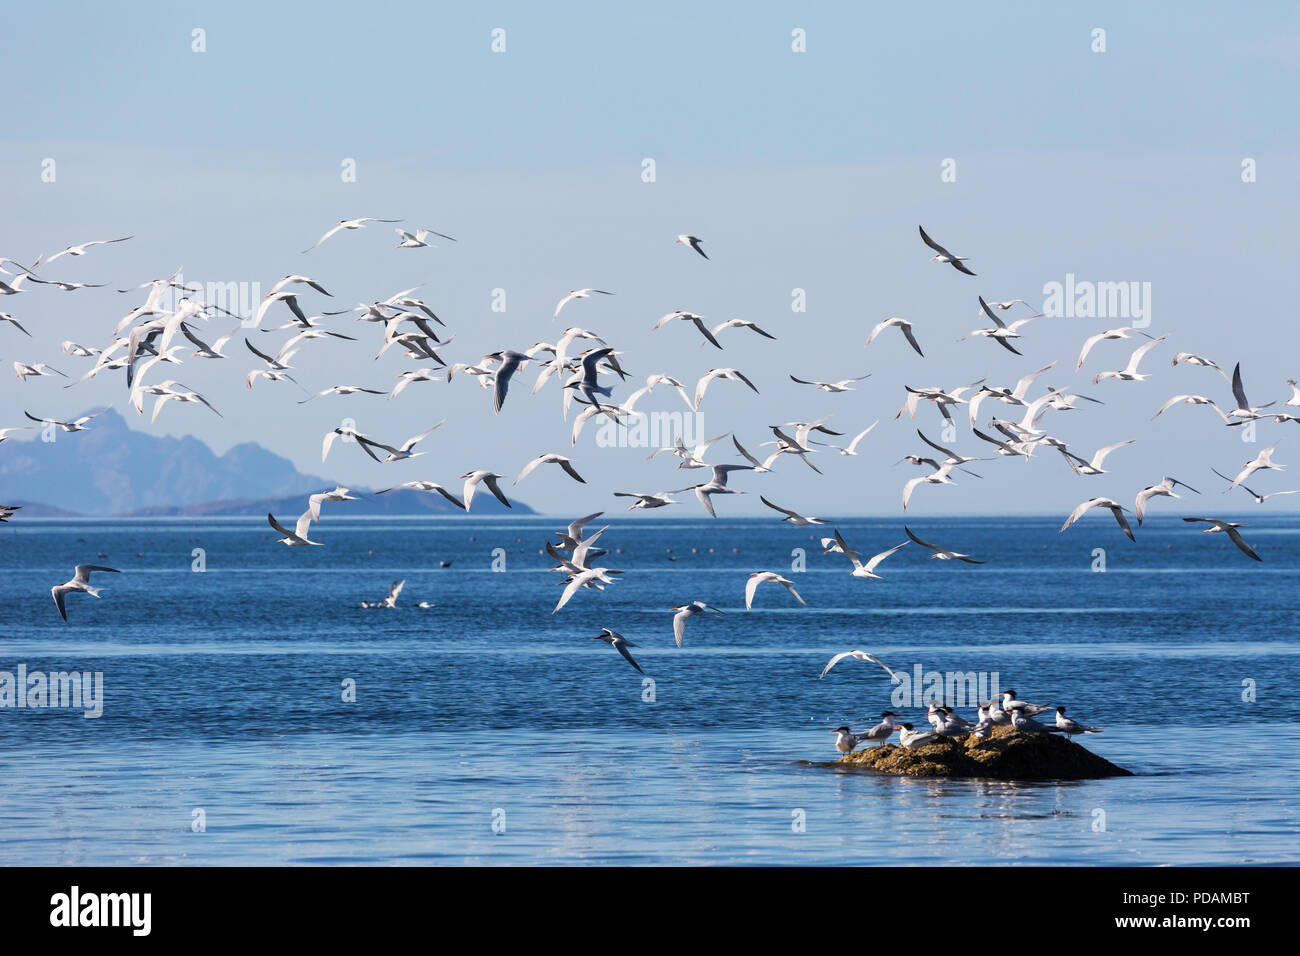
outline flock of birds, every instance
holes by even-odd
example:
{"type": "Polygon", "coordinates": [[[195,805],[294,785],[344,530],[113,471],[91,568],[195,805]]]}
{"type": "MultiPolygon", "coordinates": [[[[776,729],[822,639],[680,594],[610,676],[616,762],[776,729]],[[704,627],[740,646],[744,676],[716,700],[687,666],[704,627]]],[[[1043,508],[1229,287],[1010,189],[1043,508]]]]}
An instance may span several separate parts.
{"type": "MultiPolygon", "coordinates": [[[[753,379],[736,367],[714,367],[691,385],[667,374],[653,373],[621,403],[613,400],[614,388],[631,378],[623,353],[596,332],[575,326],[563,328],[555,342],[536,342],[525,350],[499,349],[469,363],[441,357],[453,341],[442,318],[410,289],[347,309],[309,315],[304,299],[331,295],[325,281],[295,273],[283,276],[261,302],[252,321],[194,297],[203,290],[184,285],[178,272],[118,292],[149,291],[118,321],[102,348],[64,341],[61,349],[69,358],[90,360],[90,367],[68,388],[108,371],[121,372],[130,405],[141,415],[145,398],[154,397],[153,420],[167,404],[195,405],[220,416],[210,398],[174,379],[151,380],[185,361],[228,361],[243,353],[256,360],[244,383],[288,383],[304,392],[299,404],[332,396],[383,395],[394,398],[415,383],[469,377],[490,393],[493,412],[502,413],[513,384],[530,364],[538,371],[529,395],[556,381],[564,420],[579,406],[569,437],[575,448],[586,423],[598,418],[626,424],[641,416],[636,404],[659,387],[675,390],[689,411],[698,413],[711,387],[721,383],[760,392],[753,379]],[[382,339],[377,357],[395,347],[420,366],[400,374],[391,390],[338,383],[309,394],[297,380],[295,362],[312,341],[359,339],[326,326],[330,319],[347,315],[374,326],[382,339]],[[289,330],[291,334],[277,349],[261,349],[245,335],[242,350],[230,344],[238,332],[289,330]],[[283,313],[283,325],[262,327],[272,311],[283,313]],[[212,336],[207,323],[230,320],[234,323],[212,336]]],[[[1055,366],[1053,362],[1004,387],[978,380],[953,388],[908,384],[899,413],[915,418],[923,404],[933,405],[946,426],[964,405],[971,434],[993,457],[963,454],[916,431],[926,448],[902,460],[922,470],[901,488],[904,513],[921,486],[953,485],[955,472],[982,477],[966,466],[1002,458],[1030,460],[1039,450],[1053,450],[1077,476],[1102,476],[1109,457],[1136,440],[1130,437],[1083,455],[1044,429],[1045,416],[1101,400],[1051,386],[1034,395],[1035,381],[1055,366]],[[981,425],[979,411],[992,401],[1009,410],[981,425]]],[[[824,418],[773,425],[762,457],[752,454],[733,433],[723,433],[688,448],[682,439],[652,452],[677,458],[677,471],[704,470],[709,479],[666,491],[613,491],[613,496],[631,499],[628,511],[678,505],[675,495],[691,492],[707,514],[716,517],[716,498],[747,493],[728,484],[737,473],[769,474],[786,455],[821,475],[813,455],[825,451],[855,457],[877,421],[838,446],[825,440],[845,437],[824,418]],[[706,462],[710,449],[729,436],[739,462],[706,462]]],[[[573,521],[546,549],[564,580],[556,613],[582,592],[603,591],[623,572],[599,563],[608,552],[596,545],[608,525],[585,537],[583,529],[603,511],[573,521]]],[[[1278,409],[1248,401],[1239,363],[1228,376],[1217,363],[1199,355],[1178,351],[1171,364],[1204,368],[1230,382],[1233,405],[1221,404],[1201,394],[1176,394],[1158,408],[1155,419],[1178,404],[1209,406],[1228,428],[1255,422],[1300,422],[1300,384],[1290,379],[1291,394],[1278,409]]],[[[128,237],[77,244],[27,265],[0,257],[0,296],[31,294],[34,285],[68,293],[104,285],[52,278],[54,263],[132,239],[128,237]]],[[[825,553],[841,555],[854,578],[878,579],[881,563],[912,542],[946,562],[982,564],[978,558],[920,538],[904,525],[907,540],[870,556],[853,548],[835,528],[822,542],[825,553]]],[[[442,421],[401,441],[341,425],[323,435],[322,463],[341,438],[381,465],[417,458],[442,421]]],[[[1014,355],[1029,323],[1044,317],[1022,298],[991,302],[979,296],[979,314],[984,323],[964,338],[988,338],[1014,355]],[[1002,318],[1018,307],[1027,313],[1009,322],[1002,318]]],[[[1133,510],[1107,496],[1088,497],[1069,513],[1062,533],[1093,509],[1108,510],[1129,540],[1137,540],[1127,515],[1133,513],[1139,527],[1155,497],[1180,498],[1177,489],[1201,493],[1168,475],[1136,492],[1133,510]]],[[[1129,325],[1092,334],[1082,344],[1074,370],[1079,371],[1100,342],[1143,338],[1122,369],[1097,372],[1092,381],[1144,382],[1143,360],[1168,339],[1129,325]]],[[[472,468],[461,474],[459,489],[430,480],[407,480],[375,492],[380,495],[399,488],[437,494],[468,513],[480,489],[510,508],[500,473],[472,468]]],[[[750,332],[760,344],[777,338],[751,321],[735,318],[712,326],[692,311],[673,311],[653,322],[652,331],[671,327],[720,352],[725,338],[750,332]]],[[[357,499],[341,486],[312,496],[291,527],[268,513],[268,522],[286,546],[323,546],[310,538],[323,507],[357,499]]],[[[977,731],[1004,721],[1033,730],[1033,708],[1013,700],[981,709],[979,725],[970,725],[949,711],[928,714],[940,735],[957,726],[977,731]]],[[[1299,490],[1257,493],[1243,483],[1260,473],[1284,468],[1272,460],[1276,442],[1240,467],[1234,478],[1216,471],[1229,491],[1240,487],[1258,503],[1299,490]]],[[[865,345],[879,351],[893,329],[917,356],[925,357],[916,323],[892,316],[872,327],[865,345]]],[[[75,591],[100,596],[89,575],[117,570],[89,564],[77,566],[73,579],[51,589],[56,606],[66,621],[65,596],[75,591]]],[[[100,410],[69,421],[23,411],[32,424],[0,428],[0,443],[19,431],[41,425],[71,433],[86,430],[100,410]]],[[[1216,517],[1184,517],[1207,533],[1224,533],[1249,559],[1262,560],[1240,533],[1241,524],[1216,517]]],[[[525,462],[514,485],[548,464],[585,485],[572,457],[547,451],[525,462]]],[[[752,608],[760,584],[778,584],[802,605],[807,605],[791,581],[774,571],[755,571],[745,584],[745,607],[752,608]]],[[[672,608],[675,643],[681,647],[688,620],[721,610],[697,599],[672,608]]],[[[584,300],[599,301],[616,293],[584,287],[567,292],[553,310],[555,322],[584,300]]],[[[937,261],[971,277],[968,261],[936,242],[921,228],[920,237],[937,261]]],[[[399,220],[364,218],[338,221],[304,255],[340,234],[399,220]]],[[[400,249],[428,248],[434,238],[456,241],[431,229],[397,230],[400,249]]],[[[825,520],[782,506],[761,494],[760,502],[795,527],[823,525],[825,520]]],[[[829,382],[789,375],[794,383],[832,394],[851,391],[866,375],[829,382]]],[[[21,381],[68,375],[44,361],[13,362],[21,381]]],[[[894,714],[885,713],[883,724],[860,736],[840,727],[841,747],[858,740],[881,740],[892,734],[894,714]]],[[[608,627],[592,639],[606,642],[639,672],[630,641],[608,627]]],[[[675,241],[708,261],[701,238],[682,234],[675,241]]],[[[404,582],[395,582],[387,599],[363,606],[393,608],[404,582]]],[[[1094,731],[1065,719],[1060,709],[1056,729],[1069,733],[1094,731]]],[[[0,322],[31,336],[18,318],[0,311],[0,322]]],[[[919,738],[904,723],[904,745],[919,738]]],[[[0,506],[0,522],[17,509],[0,506]]]]}

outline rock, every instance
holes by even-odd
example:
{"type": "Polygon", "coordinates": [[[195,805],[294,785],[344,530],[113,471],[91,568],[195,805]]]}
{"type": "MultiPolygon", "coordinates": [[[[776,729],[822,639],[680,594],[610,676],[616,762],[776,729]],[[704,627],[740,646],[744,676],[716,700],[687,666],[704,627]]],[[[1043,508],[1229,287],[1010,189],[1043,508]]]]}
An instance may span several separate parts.
{"type": "Polygon", "coordinates": [[[1119,767],[1059,734],[1053,733],[1022,733],[1008,727],[999,727],[984,741],[969,735],[960,738],[944,737],[911,751],[892,743],[844,755],[830,767],[868,769],[890,774],[913,776],[977,777],[1007,780],[1071,780],[1133,775],[1131,771],[1119,767]]]}

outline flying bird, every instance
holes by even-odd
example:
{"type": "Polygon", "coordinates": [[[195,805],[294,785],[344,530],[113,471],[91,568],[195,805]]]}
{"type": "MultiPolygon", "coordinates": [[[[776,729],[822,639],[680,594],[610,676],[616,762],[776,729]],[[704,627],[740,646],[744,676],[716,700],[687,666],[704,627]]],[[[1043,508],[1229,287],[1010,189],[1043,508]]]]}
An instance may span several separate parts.
{"type": "Polygon", "coordinates": [[[837,663],[844,659],[849,658],[860,661],[874,663],[884,669],[894,683],[898,683],[902,680],[875,655],[859,650],[851,650],[837,654],[830,659],[819,676],[819,679],[823,678],[837,663]]]}
{"type": "Polygon", "coordinates": [[[866,341],[865,345],[870,345],[873,340],[884,330],[891,327],[899,328],[909,343],[919,356],[925,357],[914,335],[912,323],[902,318],[892,317],[879,323],[873,328],[866,341]]]}
{"type": "Polygon", "coordinates": [[[314,245],[303,251],[304,254],[309,252],[318,247],[325,241],[336,233],[342,230],[354,230],[364,228],[364,224],[368,222],[375,222],[394,223],[403,221],[399,219],[377,219],[370,216],[352,220],[341,220],[321,237],[314,245]]]}
{"type": "Polygon", "coordinates": [[[696,237],[688,235],[679,235],[673,242],[687,245],[706,259],[710,258],[704,252],[701,247],[702,240],[696,237]]]}
{"type": "Polygon", "coordinates": [[[1257,561],[1262,561],[1259,555],[1246,543],[1237,529],[1246,525],[1244,523],[1223,521],[1218,519],[1203,517],[1183,517],[1184,522],[1203,522],[1211,525],[1203,530],[1203,533],[1226,533],[1232,542],[1246,555],[1257,561]]]}
{"type": "Polygon", "coordinates": [[[745,594],[746,610],[751,609],[754,596],[758,586],[763,583],[778,583],[784,586],[789,593],[802,605],[807,606],[805,602],[795,589],[791,581],[773,572],[754,572],[749,578],[746,585],[745,594]]]}
{"type": "Polygon", "coordinates": [[[624,659],[640,673],[645,673],[626,648],[639,646],[627,640],[620,634],[607,628],[603,628],[602,633],[592,638],[594,640],[601,640],[613,647],[622,655],[624,659]]]}
{"type": "Polygon", "coordinates": [[[951,264],[954,268],[963,273],[972,276],[976,275],[964,264],[968,257],[962,256],[955,256],[928,236],[923,228],[918,226],[921,238],[925,244],[937,253],[930,260],[951,264]]]}
{"type": "Polygon", "coordinates": [[[1100,507],[1110,510],[1116,521],[1129,539],[1135,541],[1133,532],[1125,516],[1123,507],[1113,500],[1102,497],[1098,497],[1087,500],[1074,509],[1057,533],[1064,531],[1090,509],[1100,507]]]}
{"type": "Polygon", "coordinates": [[[99,598],[103,588],[89,585],[89,577],[92,572],[101,572],[120,573],[117,569],[101,566],[85,564],[75,566],[73,578],[63,584],[51,588],[52,597],[64,621],[67,621],[65,602],[66,595],[71,592],[83,592],[99,598]]]}

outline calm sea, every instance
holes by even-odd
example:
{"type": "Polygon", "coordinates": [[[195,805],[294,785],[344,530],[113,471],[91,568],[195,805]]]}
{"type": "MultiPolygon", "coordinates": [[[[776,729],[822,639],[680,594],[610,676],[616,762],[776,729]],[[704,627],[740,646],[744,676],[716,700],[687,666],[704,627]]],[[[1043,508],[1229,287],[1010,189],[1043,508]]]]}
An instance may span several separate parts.
{"type": "MultiPolygon", "coordinates": [[[[1059,518],[919,519],[911,526],[920,536],[989,560],[980,568],[934,561],[912,544],[879,566],[883,581],[852,580],[842,556],[820,554],[820,530],[766,520],[610,518],[603,564],[626,571],[606,592],[584,591],[553,616],[560,589],[541,545],[566,522],[557,518],[350,520],[327,508],[318,548],[284,548],[258,519],[115,521],[17,520],[0,527],[0,670],[102,672],[105,700],[97,720],[70,709],[0,709],[0,860],[9,864],[321,864],[530,863],[713,864],[1231,864],[1300,861],[1300,772],[1293,696],[1299,680],[1300,519],[1252,511],[1246,532],[1263,564],[1169,516],[1148,519],[1135,546],[1102,513],[1058,535],[1059,518]],[[899,779],[817,766],[836,757],[830,727],[868,724],[890,705],[891,681],[876,666],[847,661],[818,681],[827,658],[851,647],[875,652],[897,671],[977,672],[1107,729],[1085,745],[1139,776],[1105,781],[1039,784],[899,779]],[[112,565],[103,600],[71,594],[65,625],[48,594],[79,562],[112,565]],[[788,575],[812,607],[802,609],[777,585],[760,587],[754,611],[743,610],[744,582],[754,569],[788,575]],[[727,611],[688,623],[684,649],[674,647],[670,607],[697,598],[727,611]],[[652,685],[594,636],[607,626],[626,635],[652,685]],[[400,577],[407,581],[396,611],[360,610],[400,577]]],[[[837,524],[853,548],[872,554],[904,540],[899,520],[850,519],[837,524]]]]}

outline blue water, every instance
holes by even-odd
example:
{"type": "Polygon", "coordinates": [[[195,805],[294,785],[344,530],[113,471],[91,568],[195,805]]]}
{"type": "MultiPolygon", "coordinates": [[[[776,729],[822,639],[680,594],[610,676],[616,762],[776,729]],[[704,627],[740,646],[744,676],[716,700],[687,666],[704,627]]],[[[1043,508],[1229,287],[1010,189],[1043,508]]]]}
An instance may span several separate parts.
{"type": "MultiPolygon", "coordinates": [[[[1227,864],[1299,861],[1300,787],[1293,694],[1300,678],[1298,519],[1259,511],[1245,516],[1262,564],[1168,516],[1149,519],[1131,545],[1103,514],[1058,535],[1059,518],[917,520],[920,535],[990,560],[981,568],[931,561],[913,544],[880,565],[881,581],[852,580],[842,557],[820,554],[821,529],[794,529],[769,520],[630,520],[610,514],[605,564],[627,571],[603,593],[585,591],[552,616],[559,589],[541,544],[566,522],[556,518],[352,520],[329,515],[313,537],[326,547],[285,549],[257,519],[15,521],[0,528],[0,670],[102,671],[106,698],[100,719],[63,709],[0,709],[0,860],[8,864],[799,863],[1227,864]],[[897,671],[988,671],[1028,700],[1067,704],[1082,720],[1106,726],[1085,745],[1139,775],[1102,781],[1027,784],[903,779],[818,766],[837,757],[829,727],[866,724],[890,705],[891,682],[877,667],[848,660],[818,681],[829,655],[855,647],[875,652],[897,671]],[[64,625],[47,593],[81,561],[117,566],[102,600],[72,594],[64,625]],[[762,586],[752,612],[742,607],[746,575],[761,568],[789,575],[812,607],[802,609],[777,585],[762,586]],[[642,678],[609,647],[590,638],[606,625],[625,634],[654,685],[653,702],[644,701],[642,678]],[[728,612],[690,621],[682,650],[673,645],[670,606],[699,598],[728,612]],[[357,603],[382,598],[394,578],[407,579],[396,611],[364,611],[357,603]],[[807,572],[790,573],[792,549],[807,550],[807,572]],[[1106,549],[1107,572],[1093,573],[1093,548],[1106,549]],[[193,548],[205,549],[206,571],[191,571],[193,548]],[[1243,680],[1254,681],[1258,702],[1242,702],[1243,680]],[[493,572],[493,548],[504,548],[505,572],[493,572]],[[341,699],[344,680],[356,681],[356,702],[341,699]]],[[[903,540],[899,521],[853,519],[837,523],[852,546],[871,554],[903,540]]]]}

